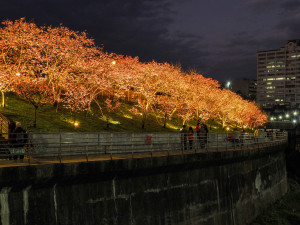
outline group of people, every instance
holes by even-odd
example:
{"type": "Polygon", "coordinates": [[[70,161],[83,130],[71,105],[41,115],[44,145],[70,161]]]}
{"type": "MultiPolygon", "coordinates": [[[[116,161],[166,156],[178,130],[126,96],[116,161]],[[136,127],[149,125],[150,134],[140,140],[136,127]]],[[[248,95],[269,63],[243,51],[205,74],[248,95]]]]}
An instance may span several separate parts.
{"type": "MultiPolygon", "coordinates": [[[[184,150],[187,150],[189,146],[189,149],[193,149],[193,145],[195,136],[194,135],[194,131],[192,127],[189,127],[188,131],[186,128],[186,124],[185,126],[184,124],[181,130],[181,145],[184,150]]],[[[206,125],[205,124],[201,124],[198,122],[196,126],[197,142],[200,146],[200,148],[205,148],[207,137],[208,129],[206,125]]]]}
{"type": "Polygon", "coordinates": [[[24,151],[24,146],[26,143],[27,139],[25,130],[21,127],[21,123],[19,122],[12,122],[9,124],[8,133],[8,140],[10,155],[9,154],[9,159],[17,159],[18,157],[21,159],[23,159],[25,150],[24,151]]]}

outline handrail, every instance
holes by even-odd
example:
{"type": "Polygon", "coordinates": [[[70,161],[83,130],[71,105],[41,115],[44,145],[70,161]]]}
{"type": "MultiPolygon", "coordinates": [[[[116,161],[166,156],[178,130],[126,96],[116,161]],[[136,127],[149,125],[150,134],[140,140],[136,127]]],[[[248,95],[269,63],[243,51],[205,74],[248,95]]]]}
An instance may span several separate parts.
{"type": "Polygon", "coordinates": [[[9,126],[10,122],[9,119],[8,119],[3,115],[0,112],[0,130],[1,136],[5,138],[6,139],[8,139],[9,126]]]}
{"type": "Polygon", "coordinates": [[[195,133],[190,136],[185,133],[89,133],[30,133],[22,135],[23,141],[19,139],[19,134],[10,133],[8,142],[0,142],[0,158],[25,157],[29,162],[49,162],[49,160],[60,163],[64,160],[72,160],[87,161],[107,158],[112,160],[114,158],[129,158],[140,157],[141,155],[153,157],[174,154],[187,154],[199,152],[220,151],[232,151],[250,149],[260,149],[269,146],[279,145],[287,142],[287,132],[276,132],[272,133],[260,133],[256,134],[250,133],[242,133],[233,135],[228,133],[195,133]]]}

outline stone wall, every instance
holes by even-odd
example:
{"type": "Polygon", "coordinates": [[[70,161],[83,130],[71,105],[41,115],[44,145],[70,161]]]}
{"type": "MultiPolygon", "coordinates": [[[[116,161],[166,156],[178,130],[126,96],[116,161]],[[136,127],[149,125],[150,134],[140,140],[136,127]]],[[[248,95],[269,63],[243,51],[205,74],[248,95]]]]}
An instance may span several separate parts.
{"type": "Polygon", "coordinates": [[[39,225],[43,224],[76,225],[107,225],[112,224],[129,225],[245,225],[249,223],[263,210],[286,193],[287,185],[284,146],[278,146],[273,148],[236,151],[230,151],[202,153],[152,158],[146,158],[80,163],[37,165],[22,167],[0,168],[0,208],[2,225],[17,224],[39,225]]]}

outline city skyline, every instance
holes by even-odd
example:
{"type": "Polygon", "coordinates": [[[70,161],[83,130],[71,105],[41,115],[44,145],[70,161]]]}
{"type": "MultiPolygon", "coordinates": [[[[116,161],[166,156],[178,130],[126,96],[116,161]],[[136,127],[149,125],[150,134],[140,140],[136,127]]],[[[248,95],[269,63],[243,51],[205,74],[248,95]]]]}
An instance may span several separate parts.
{"type": "Polygon", "coordinates": [[[60,24],[74,30],[85,31],[94,39],[97,45],[103,45],[105,51],[132,56],[137,56],[143,61],[152,61],[165,62],[182,65],[184,69],[195,69],[206,77],[211,77],[221,82],[241,77],[256,79],[256,52],[277,48],[284,45],[287,40],[300,38],[298,27],[300,23],[299,2],[291,0],[278,1],[266,0],[247,0],[242,2],[235,0],[225,1],[217,0],[213,2],[196,1],[192,0],[186,1],[153,0],[149,1],[123,1],[117,0],[96,2],[92,1],[62,1],[40,2],[36,0],[28,1],[15,0],[7,2],[3,2],[0,11],[1,22],[6,19],[13,20],[25,17],[27,21],[32,21],[40,25],[49,25],[56,26],[60,24]]]}

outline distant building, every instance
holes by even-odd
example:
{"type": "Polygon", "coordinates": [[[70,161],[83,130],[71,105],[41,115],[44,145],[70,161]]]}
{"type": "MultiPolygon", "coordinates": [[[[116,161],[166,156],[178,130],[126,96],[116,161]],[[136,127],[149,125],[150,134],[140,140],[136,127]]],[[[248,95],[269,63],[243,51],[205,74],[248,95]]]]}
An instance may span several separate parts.
{"type": "Polygon", "coordinates": [[[276,50],[261,51],[257,53],[257,101],[264,110],[280,108],[285,110],[300,109],[300,40],[289,40],[284,47],[276,50]]]}
{"type": "Polygon", "coordinates": [[[255,100],[256,94],[256,80],[252,80],[245,78],[236,78],[232,83],[231,87],[232,91],[233,91],[241,95],[243,98],[251,100],[255,100]]]}

